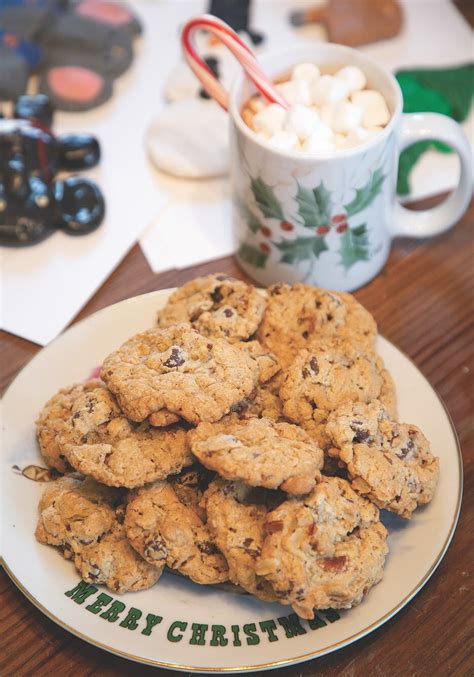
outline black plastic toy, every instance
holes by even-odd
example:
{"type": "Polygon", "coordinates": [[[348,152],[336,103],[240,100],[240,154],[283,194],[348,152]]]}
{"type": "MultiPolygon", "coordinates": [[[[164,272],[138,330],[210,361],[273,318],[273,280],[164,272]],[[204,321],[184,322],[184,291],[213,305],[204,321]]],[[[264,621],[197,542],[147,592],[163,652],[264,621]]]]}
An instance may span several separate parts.
{"type": "Polygon", "coordinates": [[[96,229],[102,221],[105,213],[104,199],[95,181],[77,176],[71,176],[64,179],[54,179],[59,170],[76,170],[94,167],[100,161],[100,145],[94,136],[83,134],[75,134],[55,137],[51,131],[52,111],[48,98],[44,95],[18,97],[13,118],[0,118],[0,246],[23,246],[35,244],[45,239],[59,228],[72,235],[86,234],[96,229]]]}

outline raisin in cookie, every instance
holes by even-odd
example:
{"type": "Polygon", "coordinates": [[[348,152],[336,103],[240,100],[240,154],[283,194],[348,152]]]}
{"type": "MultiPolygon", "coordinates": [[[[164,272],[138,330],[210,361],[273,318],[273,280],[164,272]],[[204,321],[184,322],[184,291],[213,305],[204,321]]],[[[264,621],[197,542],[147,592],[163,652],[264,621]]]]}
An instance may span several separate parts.
{"type": "Polygon", "coordinates": [[[229,580],[262,600],[275,601],[276,597],[268,581],[257,575],[255,571],[256,561],[260,554],[264,536],[264,525],[268,509],[264,501],[257,498],[265,498],[265,493],[262,489],[260,496],[256,496],[256,490],[237,482],[228,482],[220,478],[211,483],[204,495],[203,502],[207,516],[207,526],[217,545],[226,558],[229,569],[229,580]]]}
{"type": "Polygon", "coordinates": [[[323,464],[323,453],[303,429],[289,423],[277,423],[269,419],[257,418],[240,419],[233,415],[215,424],[202,423],[188,434],[192,452],[205,467],[215,471],[225,479],[241,481],[252,486],[260,486],[272,489],[280,488],[287,493],[304,494],[313,488],[323,464]]]}
{"type": "Polygon", "coordinates": [[[112,394],[103,385],[83,393],[76,398],[72,406],[69,422],[59,437],[59,445],[63,454],[75,469],[107,485],[131,488],[178,473],[183,467],[192,463],[186,431],[179,427],[160,429],[151,428],[147,422],[135,426],[125,418],[112,394]]]}
{"type": "Polygon", "coordinates": [[[312,619],[315,609],[334,608],[349,608],[359,603],[370,588],[382,578],[387,546],[387,531],[380,522],[377,507],[354,492],[347,481],[339,478],[323,478],[310,494],[304,497],[287,500],[267,515],[265,524],[266,536],[256,568],[257,574],[269,580],[281,603],[290,605],[303,618],[312,619]]]}
{"type": "Polygon", "coordinates": [[[199,584],[213,584],[228,581],[228,568],[225,559],[214,543],[205,525],[193,508],[180,501],[171,484],[164,482],[158,482],[133,492],[128,501],[125,520],[126,533],[133,547],[149,564],[162,567],[165,562],[168,567],[177,570],[199,584]]]}
{"type": "Polygon", "coordinates": [[[179,475],[170,476],[168,480],[180,502],[194,510],[203,522],[206,522],[206,514],[201,502],[203,495],[212,479],[215,477],[215,473],[208,470],[198,463],[184,470],[179,475]]]}
{"type": "Polygon", "coordinates": [[[232,406],[247,397],[254,389],[260,376],[257,361],[225,340],[205,337],[185,323],[168,328],[148,330],[131,338],[104,360],[101,375],[109,388],[116,396],[125,415],[133,421],[142,421],[152,414],[165,409],[195,424],[204,421],[216,421],[229,411],[232,406]]]}
{"type": "Polygon", "coordinates": [[[80,384],[76,384],[62,389],[47,402],[41,411],[36,422],[36,433],[41,453],[47,465],[63,473],[70,471],[71,467],[62,453],[58,443],[58,437],[65,429],[71,414],[72,405],[78,396],[100,387],[100,381],[95,380],[80,384]]]}
{"type": "Polygon", "coordinates": [[[277,355],[282,367],[289,366],[300,350],[309,347],[323,339],[334,336],[350,338],[354,342],[361,342],[372,347],[377,331],[375,320],[367,310],[357,302],[351,294],[335,292],[302,284],[277,284],[268,288],[267,306],[256,336],[264,346],[277,355]]]}
{"type": "Polygon", "coordinates": [[[169,299],[167,304],[158,314],[158,326],[167,327],[183,322],[189,322],[201,333],[206,336],[226,338],[233,340],[245,340],[255,333],[262,317],[266,305],[265,297],[261,294],[251,285],[222,274],[214,274],[203,277],[197,278],[186,284],[173,293],[169,299]]]}
{"type": "Polygon", "coordinates": [[[384,397],[393,392],[393,384],[380,358],[374,351],[359,344],[355,345],[344,339],[333,339],[307,350],[302,350],[291,365],[284,373],[280,390],[280,397],[283,402],[284,415],[310,432],[323,448],[327,448],[330,443],[325,430],[328,414],[347,401],[358,401],[369,402],[374,399],[384,397]]]}
{"type": "Polygon", "coordinates": [[[83,580],[96,584],[104,584],[115,592],[136,591],[151,587],[160,577],[162,569],[150,566],[131,547],[126,537],[123,524],[124,515],[123,508],[119,503],[122,494],[117,490],[102,486],[90,478],[63,477],[57,480],[47,487],[39,504],[40,516],[35,535],[39,542],[59,547],[66,559],[72,559],[83,580]]]}
{"type": "Polygon", "coordinates": [[[359,493],[366,496],[378,506],[396,513],[405,518],[410,518],[417,506],[428,502],[432,499],[437,484],[439,472],[439,459],[432,455],[428,441],[416,426],[394,422],[380,402],[375,401],[367,405],[360,403],[347,403],[331,414],[326,429],[336,447],[330,452],[346,465],[352,486],[359,493]]]}

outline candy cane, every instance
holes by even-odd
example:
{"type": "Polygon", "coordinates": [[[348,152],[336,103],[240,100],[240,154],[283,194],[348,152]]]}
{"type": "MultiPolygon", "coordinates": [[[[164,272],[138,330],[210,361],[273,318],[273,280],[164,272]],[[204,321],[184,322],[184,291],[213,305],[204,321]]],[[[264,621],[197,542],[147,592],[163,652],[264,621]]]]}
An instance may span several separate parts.
{"type": "Polygon", "coordinates": [[[276,89],[273,83],[261,69],[254,53],[243,41],[235,31],[223,21],[211,15],[205,14],[194,18],[187,22],[182,30],[181,41],[186,61],[208,94],[212,97],[227,111],[229,104],[229,94],[219,82],[205,62],[201,59],[196,50],[194,35],[197,30],[203,29],[211,33],[230,50],[242,66],[249,78],[254,84],[258,90],[269,102],[278,104],[287,109],[289,105],[276,89]]]}

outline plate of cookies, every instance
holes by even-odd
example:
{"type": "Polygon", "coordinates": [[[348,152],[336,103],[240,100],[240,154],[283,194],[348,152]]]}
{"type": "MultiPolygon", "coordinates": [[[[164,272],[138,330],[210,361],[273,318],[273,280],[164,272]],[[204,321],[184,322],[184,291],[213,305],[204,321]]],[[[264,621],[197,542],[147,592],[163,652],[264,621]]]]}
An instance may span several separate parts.
{"type": "Polygon", "coordinates": [[[264,291],[220,273],[192,280],[179,289],[157,291],[112,305],[76,324],[34,357],[18,376],[4,396],[3,513],[3,565],[15,584],[49,618],[87,642],[129,659],[158,666],[197,672],[249,672],[301,662],[336,650],[372,632],[406,605],[429,579],[447,550],[457,524],[462,492],[462,465],[456,434],[442,401],[413,363],[378,332],[375,319],[352,295],[299,284],[276,284],[264,291]]]}

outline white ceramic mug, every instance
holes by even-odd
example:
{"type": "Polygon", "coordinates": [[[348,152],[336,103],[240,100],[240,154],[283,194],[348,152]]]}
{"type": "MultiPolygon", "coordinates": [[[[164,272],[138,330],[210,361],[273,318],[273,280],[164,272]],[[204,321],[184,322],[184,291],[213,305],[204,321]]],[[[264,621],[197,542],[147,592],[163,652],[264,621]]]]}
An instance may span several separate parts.
{"type": "Polygon", "coordinates": [[[260,56],[259,60],[265,72],[273,78],[287,72],[297,63],[309,61],[332,70],[348,64],[359,66],[366,74],[368,86],[383,93],[391,113],[391,120],[380,134],[356,148],[336,151],[332,156],[314,158],[297,151],[278,151],[261,142],[241,118],[242,105],[257,91],[244,74],[234,83],[229,99],[233,217],[237,243],[237,258],[241,266],[252,278],[265,285],[279,281],[302,282],[344,291],[351,291],[367,283],[381,270],[388,256],[392,239],[397,236],[421,238],[437,235],[447,230],[459,220],[468,205],[472,191],[471,148],[460,126],[449,117],[433,113],[402,114],[402,93],[396,80],[391,74],[356,50],[335,44],[321,44],[310,47],[289,49],[260,56]],[[406,147],[423,139],[437,139],[450,145],[459,155],[461,168],[459,185],[446,201],[430,210],[416,212],[407,210],[398,203],[395,191],[399,153],[406,147]]]}

